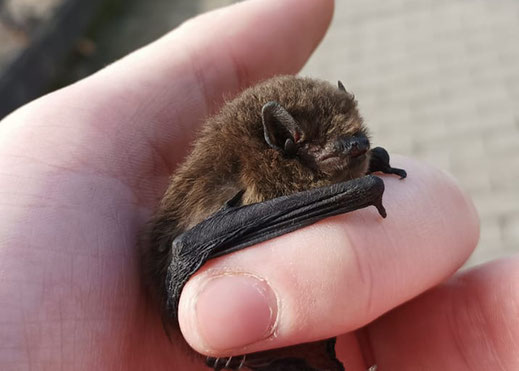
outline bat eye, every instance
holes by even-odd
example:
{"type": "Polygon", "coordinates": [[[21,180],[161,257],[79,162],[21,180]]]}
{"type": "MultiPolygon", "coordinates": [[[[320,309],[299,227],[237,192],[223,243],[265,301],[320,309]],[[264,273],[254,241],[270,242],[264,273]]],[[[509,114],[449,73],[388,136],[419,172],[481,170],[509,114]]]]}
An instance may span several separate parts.
{"type": "Polygon", "coordinates": [[[293,140],[291,139],[286,139],[284,146],[284,151],[286,155],[290,156],[294,156],[297,152],[297,147],[293,140]]]}

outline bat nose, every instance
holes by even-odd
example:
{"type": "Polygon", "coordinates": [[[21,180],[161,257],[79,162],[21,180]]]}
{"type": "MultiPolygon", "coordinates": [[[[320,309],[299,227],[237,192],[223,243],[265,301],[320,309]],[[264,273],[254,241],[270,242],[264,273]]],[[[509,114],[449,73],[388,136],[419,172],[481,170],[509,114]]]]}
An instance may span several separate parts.
{"type": "Polygon", "coordinates": [[[364,154],[369,150],[370,146],[369,140],[365,137],[352,137],[341,140],[342,143],[343,153],[353,158],[359,157],[364,154]]]}

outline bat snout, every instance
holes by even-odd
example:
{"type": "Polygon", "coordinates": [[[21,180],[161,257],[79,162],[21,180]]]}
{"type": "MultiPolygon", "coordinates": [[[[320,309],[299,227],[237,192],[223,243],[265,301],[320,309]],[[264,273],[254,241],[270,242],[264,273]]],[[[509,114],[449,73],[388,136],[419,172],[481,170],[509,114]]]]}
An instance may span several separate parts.
{"type": "Polygon", "coordinates": [[[348,156],[352,158],[356,158],[361,156],[367,153],[370,148],[369,140],[365,137],[349,137],[347,138],[341,138],[340,143],[341,148],[343,154],[348,156]]]}

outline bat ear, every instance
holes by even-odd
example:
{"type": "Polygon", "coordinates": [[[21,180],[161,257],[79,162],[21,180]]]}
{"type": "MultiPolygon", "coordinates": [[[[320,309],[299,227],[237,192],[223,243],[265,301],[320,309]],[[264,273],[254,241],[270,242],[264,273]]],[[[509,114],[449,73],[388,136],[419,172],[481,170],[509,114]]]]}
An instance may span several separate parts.
{"type": "Polygon", "coordinates": [[[298,124],[288,111],[277,102],[272,101],[265,104],[262,108],[262,119],[264,131],[264,136],[265,140],[270,147],[281,151],[288,155],[293,155],[297,152],[297,148],[296,144],[299,140],[302,134],[302,130],[298,124]]]}
{"type": "Polygon", "coordinates": [[[340,91],[346,94],[349,98],[353,100],[355,99],[354,95],[348,92],[345,88],[345,87],[341,81],[339,79],[338,83],[338,87],[339,91],[340,91]]]}

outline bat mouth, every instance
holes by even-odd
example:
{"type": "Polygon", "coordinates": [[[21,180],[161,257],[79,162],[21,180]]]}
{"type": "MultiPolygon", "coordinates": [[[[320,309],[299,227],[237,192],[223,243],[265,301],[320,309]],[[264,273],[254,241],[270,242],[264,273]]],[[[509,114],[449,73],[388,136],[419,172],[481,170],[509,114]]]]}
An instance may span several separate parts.
{"type": "Polygon", "coordinates": [[[348,152],[348,157],[349,155],[352,159],[356,159],[365,156],[365,155],[368,151],[368,148],[355,148],[357,147],[353,148],[348,152]]]}
{"type": "Polygon", "coordinates": [[[367,149],[364,149],[356,151],[352,151],[346,154],[342,153],[328,153],[324,155],[319,157],[318,160],[322,165],[325,165],[335,163],[341,163],[347,166],[353,163],[360,162],[366,159],[368,151],[367,149]]]}
{"type": "Polygon", "coordinates": [[[367,162],[368,158],[368,154],[366,150],[361,153],[356,153],[355,156],[340,154],[329,154],[321,158],[319,162],[321,168],[323,172],[337,176],[343,177],[340,175],[342,174],[349,178],[353,178],[362,175],[352,176],[350,175],[358,173],[362,169],[367,162]]]}

